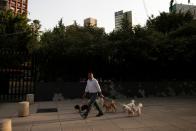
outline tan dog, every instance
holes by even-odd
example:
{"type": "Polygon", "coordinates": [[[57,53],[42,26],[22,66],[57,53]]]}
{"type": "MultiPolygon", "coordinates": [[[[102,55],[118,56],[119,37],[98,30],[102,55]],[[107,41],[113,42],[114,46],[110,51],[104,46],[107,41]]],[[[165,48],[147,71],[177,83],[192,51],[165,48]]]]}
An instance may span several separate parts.
{"type": "Polygon", "coordinates": [[[104,98],[103,108],[105,108],[105,111],[108,112],[116,112],[117,108],[115,101],[113,100],[109,101],[111,100],[105,100],[104,98]]]}

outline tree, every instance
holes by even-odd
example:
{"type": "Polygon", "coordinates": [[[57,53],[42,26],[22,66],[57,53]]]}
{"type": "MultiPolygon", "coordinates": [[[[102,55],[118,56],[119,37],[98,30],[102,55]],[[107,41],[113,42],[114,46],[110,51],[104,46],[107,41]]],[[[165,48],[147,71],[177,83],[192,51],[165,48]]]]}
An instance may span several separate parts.
{"type": "Polygon", "coordinates": [[[28,43],[27,46],[27,48],[29,51],[30,52],[36,51],[41,47],[40,42],[40,36],[42,32],[40,31],[41,27],[40,21],[38,20],[33,20],[30,25],[31,32],[30,36],[31,38],[28,43]]]}
{"type": "MultiPolygon", "coordinates": [[[[39,32],[40,27],[38,26],[36,30],[32,30],[31,25],[28,24],[29,20],[25,15],[16,14],[16,15],[11,11],[13,10],[7,10],[9,11],[0,12],[0,23],[1,21],[0,28],[0,48],[8,48],[16,50],[25,51],[33,50],[28,47],[28,45],[31,41],[32,43],[32,39],[35,39],[35,34],[38,35],[36,32],[39,32]]],[[[38,23],[39,22],[35,20],[34,22],[38,25],[38,23]]],[[[38,42],[36,41],[34,40],[34,42],[38,42]]]]}
{"type": "Polygon", "coordinates": [[[168,33],[175,30],[181,26],[183,26],[183,25],[192,21],[193,21],[193,17],[190,12],[184,13],[186,14],[179,12],[181,13],[167,13],[163,12],[159,14],[161,15],[156,17],[157,18],[151,17],[150,16],[148,20],[147,21],[147,28],[156,30],[157,31],[161,32],[165,34],[166,33],[168,33]]]}

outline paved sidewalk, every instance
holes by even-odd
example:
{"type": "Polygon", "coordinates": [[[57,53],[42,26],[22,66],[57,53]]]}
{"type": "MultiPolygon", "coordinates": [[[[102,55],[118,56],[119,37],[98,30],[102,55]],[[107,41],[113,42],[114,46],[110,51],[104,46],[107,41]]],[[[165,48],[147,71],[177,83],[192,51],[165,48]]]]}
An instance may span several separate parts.
{"type": "MultiPolygon", "coordinates": [[[[117,113],[106,113],[101,117],[95,117],[96,111],[94,110],[90,113],[88,118],[84,120],[80,117],[78,113],[73,109],[74,105],[80,103],[82,100],[68,100],[57,102],[37,102],[30,106],[30,111],[31,115],[27,117],[17,117],[17,103],[8,103],[0,104],[0,119],[7,118],[12,118],[12,123],[13,131],[196,131],[196,97],[190,97],[178,98],[174,97],[172,98],[156,98],[136,99],[136,102],[142,102],[144,105],[143,114],[139,117],[130,117],[125,113],[123,112],[119,104],[117,113]],[[59,112],[49,113],[35,113],[40,108],[57,108],[59,112]]],[[[131,100],[117,100],[118,103],[126,103],[131,100]]]]}

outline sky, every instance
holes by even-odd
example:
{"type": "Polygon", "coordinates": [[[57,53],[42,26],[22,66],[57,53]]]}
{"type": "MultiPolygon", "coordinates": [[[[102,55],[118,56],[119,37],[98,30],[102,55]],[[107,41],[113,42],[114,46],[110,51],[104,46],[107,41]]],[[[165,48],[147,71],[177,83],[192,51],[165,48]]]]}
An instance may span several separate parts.
{"type": "MultiPolygon", "coordinates": [[[[65,25],[65,26],[73,24],[74,20],[80,25],[83,26],[83,22],[85,18],[91,17],[97,19],[98,28],[99,27],[104,27],[106,32],[108,33],[112,31],[115,27],[114,13],[117,11],[123,10],[124,12],[128,11],[132,11],[133,26],[139,24],[143,26],[144,26],[148,17],[152,15],[156,16],[160,14],[159,13],[164,11],[167,12],[169,11],[169,6],[170,0],[29,0],[28,7],[28,17],[32,20],[36,19],[40,20],[42,26],[41,30],[44,31],[52,29],[57,25],[59,20],[62,18],[65,25]]],[[[179,3],[187,4],[189,0],[173,0],[179,3]]],[[[196,0],[190,0],[190,4],[192,4],[196,5],[196,0]]]]}

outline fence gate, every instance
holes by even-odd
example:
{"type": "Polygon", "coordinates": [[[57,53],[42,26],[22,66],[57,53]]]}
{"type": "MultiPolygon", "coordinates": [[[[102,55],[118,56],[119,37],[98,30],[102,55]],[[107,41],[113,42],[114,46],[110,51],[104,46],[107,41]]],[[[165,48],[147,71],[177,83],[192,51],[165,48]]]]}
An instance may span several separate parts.
{"type": "Polygon", "coordinates": [[[26,94],[33,93],[35,92],[35,58],[33,55],[26,52],[17,51],[8,49],[0,49],[0,101],[3,102],[13,102],[25,100],[26,94]]]}

